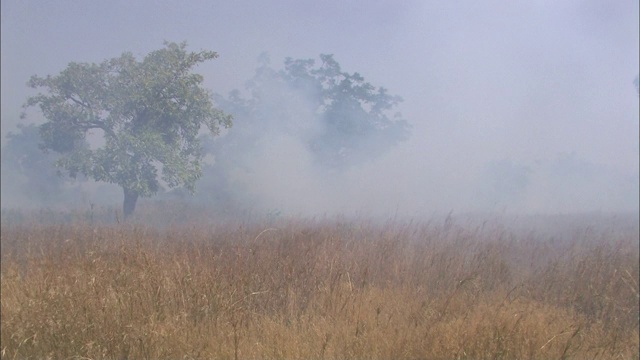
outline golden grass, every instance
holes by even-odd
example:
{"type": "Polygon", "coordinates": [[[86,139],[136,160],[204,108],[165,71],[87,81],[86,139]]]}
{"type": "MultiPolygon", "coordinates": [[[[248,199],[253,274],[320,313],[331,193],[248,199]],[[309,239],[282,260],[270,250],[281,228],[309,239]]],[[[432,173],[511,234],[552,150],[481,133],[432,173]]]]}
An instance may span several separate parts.
{"type": "Polygon", "coordinates": [[[1,271],[1,358],[99,359],[104,358],[249,359],[637,359],[639,355],[638,224],[613,227],[573,224],[555,232],[510,229],[496,221],[472,224],[389,221],[385,223],[338,219],[282,220],[267,222],[174,225],[163,229],[136,224],[93,225],[89,223],[45,224],[3,221],[1,271]]]}

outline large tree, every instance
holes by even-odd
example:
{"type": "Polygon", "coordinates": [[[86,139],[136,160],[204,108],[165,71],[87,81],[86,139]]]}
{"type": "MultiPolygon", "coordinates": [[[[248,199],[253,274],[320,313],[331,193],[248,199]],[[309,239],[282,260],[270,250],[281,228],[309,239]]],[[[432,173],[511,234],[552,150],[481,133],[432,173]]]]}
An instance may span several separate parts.
{"type": "Polygon", "coordinates": [[[40,126],[42,149],[54,151],[62,155],[55,164],[73,177],[82,174],[93,179],[119,185],[124,189],[123,211],[126,218],[133,213],[138,197],[152,196],[161,188],[160,179],[170,188],[181,186],[193,191],[196,182],[201,176],[202,148],[198,136],[204,125],[215,135],[219,133],[220,126],[231,127],[231,116],[214,107],[210,92],[201,86],[203,79],[201,75],[192,73],[192,69],[200,63],[216,58],[217,54],[211,51],[187,52],[185,42],[179,44],[166,42],[164,48],[149,53],[139,62],[130,52],[101,63],[71,63],[58,75],[45,77],[33,76],[27,84],[31,87],[45,90],[27,99],[25,107],[38,106],[47,121],[40,126]],[[102,146],[85,146],[88,134],[93,133],[102,137],[102,146]]]}

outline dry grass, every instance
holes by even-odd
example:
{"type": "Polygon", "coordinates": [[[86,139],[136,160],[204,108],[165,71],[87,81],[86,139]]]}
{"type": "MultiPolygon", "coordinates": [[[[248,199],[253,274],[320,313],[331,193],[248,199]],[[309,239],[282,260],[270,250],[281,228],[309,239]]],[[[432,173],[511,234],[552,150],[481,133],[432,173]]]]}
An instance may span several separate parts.
{"type": "Polygon", "coordinates": [[[2,358],[96,359],[100,358],[263,359],[637,359],[639,343],[639,265],[637,220],[612,227],[575,222],[552,231],[509,228],[497,221],[481,223],[451,221],[428,223],[393,221],[385,222],[333,219],[175,225],[163,229],[136,224],[95,225],[85,221],[62,224],[46,224],[3,221],[1,271],[2,358]]]}

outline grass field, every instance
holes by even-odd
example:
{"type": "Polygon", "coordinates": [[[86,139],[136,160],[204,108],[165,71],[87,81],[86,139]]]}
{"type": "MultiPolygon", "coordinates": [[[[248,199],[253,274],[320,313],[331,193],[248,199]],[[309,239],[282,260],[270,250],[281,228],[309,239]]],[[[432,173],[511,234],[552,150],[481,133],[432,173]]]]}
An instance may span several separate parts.
{"type": "Polygon", "coordinates": [[[42,212],[28,215],[4,211],[1,232],[1,358],[74,359],[126,358],[135,359],[639,359],[639,233],[637,216],[561,216],[506,218],[451,218],[429,221],[389,220],[385,221],[332,217],[310,219],[276,218],[251,221],[225,221],[165,222],[165,226],[152,226],[144,222],[105,224],[87,216],[67,216],[63,222],[44,221],[42,212]]]}

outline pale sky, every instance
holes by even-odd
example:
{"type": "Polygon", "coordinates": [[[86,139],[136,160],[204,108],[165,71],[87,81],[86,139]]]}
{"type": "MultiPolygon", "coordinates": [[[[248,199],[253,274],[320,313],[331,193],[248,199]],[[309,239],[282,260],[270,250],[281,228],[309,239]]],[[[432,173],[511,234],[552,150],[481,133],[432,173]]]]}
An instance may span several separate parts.
{"type": "MultiPolygon", "coordinates": [[[[269,52],[273,66],[279,66],[285,57],[316,58],[321,53],[332,53],[345,71],[361,73],[367,81],[405,99],[399,109],[414,128],[412,139],[394,151],[384,168],[361,170],[370,173],[393,172],[406,181],[404,187],[450,186],[451,197],[423,189],[412,194],[393,191],[393,184],[382,185],[380,192],[409,203],[416,193],[445,207],[464,203],[463,194],[467,184],[488,162],[506,159],[525,164],[553,161],[559,154],[575,154],[578,158],[626,176],[638,177],[639,127],[639,97],[632,83],[639,72],[639,0],[601,1],[592,0],[534,1],[230,1],[64,1],[3,0],[1,4],[1,95],[2,139],[15,128],[24,99],[31,93],[25,84],[31,75],[56,75],[70,62],[98,62],[130,51],[140,58],[151,51],[162,47],[163,41],[188,41],[189,49],[217,51],[221,57],[197,68],[212,91],[224,94],[243,85],[253,74],[259,54],[269,52]]],[[[616,208],[615,204],[597,200],[595,208],[616,208]]],[[[31,121],[38,121],[38,114],[30,114],[31,121]]]]}

